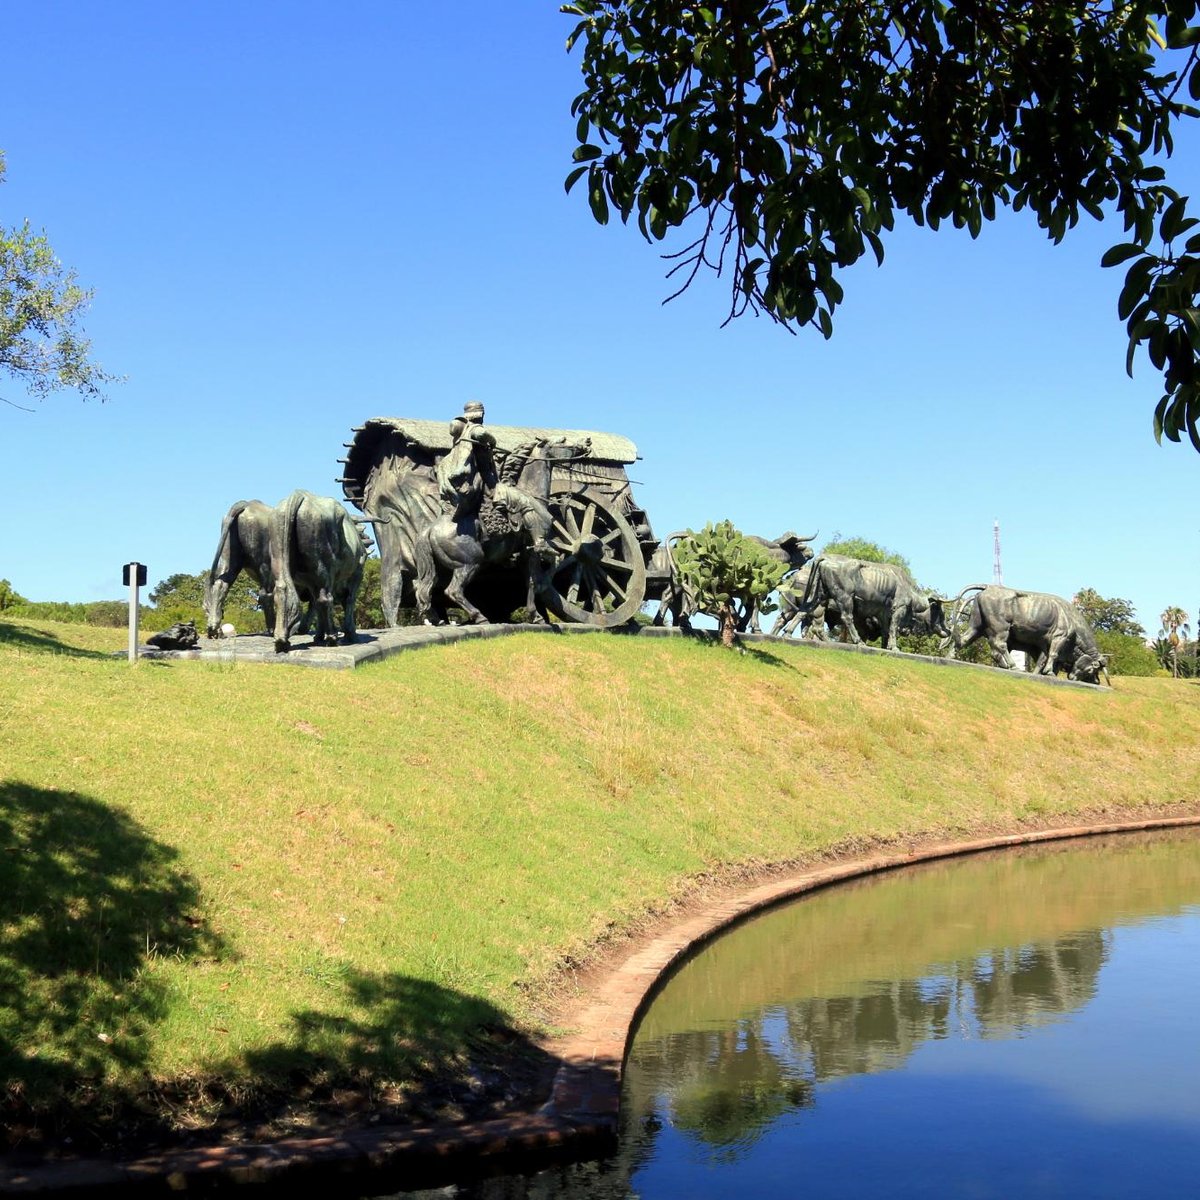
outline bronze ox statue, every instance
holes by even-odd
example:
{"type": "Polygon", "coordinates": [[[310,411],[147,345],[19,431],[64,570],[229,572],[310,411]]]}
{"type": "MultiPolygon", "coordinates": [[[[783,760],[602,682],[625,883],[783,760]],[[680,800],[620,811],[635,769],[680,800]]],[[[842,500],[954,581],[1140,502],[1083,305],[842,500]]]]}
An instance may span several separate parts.
{"type": "Polygon", "coordinates": [[[800,622],[824,638],[826,623],[839,629],[844,640],[857,644],[878,635],[885,649],[896,649],[900,632],[949,636],[944,617],[944,602],[940,597],[919,588],[905,570],[896,564],[865,561],[834,554],[823,554],[811,562],[803,592],[797,597],[794,586],[776,625],[777,630],[800,622]]]}
{"type": "Polygon", "coordinates": [[[980,638],[987,638],[996,666],[1011,669],[1015,666],[1009,651],[1020,650],[1032,657],[1036,674],[1053,675],[1061,668],[1071,680],[1099,684],[1101,672],[1107,677],[1107,658],[1099,651],[1093,631],[1080,611],[1061,597],[1045,593],[1021,591],[998,585],[972,585],[961,592],[955,603],[954,634],[943,643],[950,659],[980,638]],[[966,617],[965,633],[962,624],[964,613],[966,617]]]}
{"type": "MultiPolygon", "coordinates": [[[[825,598],[821,604],[804,605],[804,597],[812,570],[812,563],[808,562],[778,588],[779,612],[771,631],[771,636],[792,636],[811,637],[824,640],[839,633],[843,621],[834,599],[825,598]]],[[[854,615],[855,626],[862,640],[868,642],[881,638],[880,627],[876,618],[860,611],[854,615]]]]}
{"type": "Polygon", "coordinates": [[[302,598],[309,598],[316,616],[315,645],[337,644],[334,604],[342,607],[342,631],[347,642],[356,637],[355,605],[367,554],[366,538],[340,502],[297,489],[281,502],[272,514],[271,560],[275,586],[275,651],[284,652],[290,648],[290,639],[303,625],[302,598]]]}
{"type": "Polygon", "coordinates": [[[357,524],[338,501],[297,489],[274,509],[258,500],[235,502],[222,521],[220,540],[205,585],[204,605],[207,636],[218,637],[229,589],[243,570],[256,582],[267,631],[274,636],[277,652],[289,650],[291,637],[316,623],[315,644],[336,641],[333,605],[343,607],[342,631],[348,640],[355,636],[355,604],[368,545],[357,524]]]}
{"type": "Polygon", "coordinates": [[[219,543],[205,584],[204,605],[207,637],[219,637],[228,591],[244,570],[258,586],[259,606],[264,613],[267,632],[273,632],[275,622],[274,583],[271,567],[270,543],[271,531],[271,507],[258,500],[234,502],[223,519],[219,543]]]}

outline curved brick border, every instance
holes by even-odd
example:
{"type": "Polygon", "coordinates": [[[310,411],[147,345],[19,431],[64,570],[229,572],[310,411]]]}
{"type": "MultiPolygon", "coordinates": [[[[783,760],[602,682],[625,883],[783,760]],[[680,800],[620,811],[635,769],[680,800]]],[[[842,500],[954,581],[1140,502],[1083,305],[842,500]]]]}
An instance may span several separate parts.
{"type": "Polygon", "coordinates": [[[749,916],[777,904],[842,881],[887,871],[908,865],[1000,848],[1088,836],[1200,825],[1200,814],[1064,827],[937,844],[846,861],[775,879],[725,900],[707,905],[630,954],[604,981],[571,1036],[546,1046],[561,1062],[547,1110],[601,1118],[616,1112],[624,1057],[636,1023],[666,973],[700,946],[749,916]]]}
{"type": "Polygon", "coordinates": [[[292,1194],[298,1183],[351,1182],[351,1176],[367,1177],[375,1188],[435,1186],[466,1175],[560,1157],[580,1157],[610,1148],[615,1140],[623,1060],[636,1023],[666,972],[697,948],[753,913],[835,883],[919,863],[1007,847],[1089,836],[1200,825],[1200,813],[1187,816],[1086,824],[937,844],[846,861],[782,877],[705,906],[636,949],[608,975],[581,1016],[575,1032],[545,1047],[560,1060],[550,1099],[539,1111],[469,1124],[421,1129],[376,1129],[350,1132],[343,1136],[288,1139],[268,1144],[173,1150],[127,1162],[93,1160],[49,1163],[30,1167],[0,1166],[0,1194],[53,1196],[88,1190],[89,1197],[192,1193],[244,1184],[270,1185],[292,1194]]]}

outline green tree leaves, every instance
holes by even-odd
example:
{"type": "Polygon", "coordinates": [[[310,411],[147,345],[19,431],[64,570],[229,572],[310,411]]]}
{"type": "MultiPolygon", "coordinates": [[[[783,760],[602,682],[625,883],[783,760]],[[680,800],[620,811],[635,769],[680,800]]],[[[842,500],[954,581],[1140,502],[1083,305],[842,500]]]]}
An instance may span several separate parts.
{"type": "MultiPolygon", "coordinates": [[[[86,397],[104,399],[103,386],[116,380],[90,359],[91,347],[79,328],[79,320],[91,300],[91,293],[79,287],[73,274],[57,260],[44,234],[35,234],[27,221],[18,227],[0,228],[0,372],[6,372],[34,396],[41,397],[59,388],[73,388],[86,397]]],[[[0,183],[4,178],[4,158],[0,152],[0,183]]]]}
{"type": "Polygon", "coordinates": [[[834,554],[869,562],[889,563],[898,566],[913,578],[911,565],[905,556],[890,550],[880,544],[858,536],[846,537],[835,531],[830,540],[822,549],[821,554],[834,554]]]}
{"type": "Polygon", "coordinates": [[[572,105],[579,145],[568,188],[586,174],[591,212],[603,224],[614,211],[655,243],[686,227],[682,246],[666,253],[676,296],[703,270],[730,278],[729,320],[749,310],[830,335],[842,291],[838,274],[869,251],[879,261],[898,214],[935,229],[946,221],[976,237],[1000,207],[1029,208],[1051,239],[1060,242],[1081,217],[1120,213],[1127,237],[1103,257],[1106,267],[1132,262],[1118,308],[1129,337],[1129,366],[1142,347],[1166,387],[1155,416],[1155,435],[1177,441],[1185,431],[1200,451],[1200,302],[1200,242],[1188,235],[1187,200],[1167,186],[1160,160],[1171,156],[1175,123],[1198,114],[1182,97],[1200,98],[1200,7],[1195,0],[968,0],[835,0],[818,6],[798,0],[744,0],[689,7],[666,0],[577,0],[562,10],[579,18],[567,46],[580,45],[584,88],[572,105]]]}
{"type": "Polygon", "coordinates": [[[1111,675],[1136,676],[1153,676],[1158,673],[1159,663],[1154,650],[1146,644],[1143,638],[1124,633],[1098,630],[1096,634],[1097,645],[1108,661],[1107,669],[1111,675]]]}
{"type": "Polygon", "coordinates": [[[1094,631],[1113,633],[1141,639],[1145,637],[1145,628],[1136,620],[1136,613],[1131,601],[1120,598],[1104,598],[1093,588],[1082,588],[1072,597],[1072,603],[1084,616],[1094,631]]]}
{"type": "Polygon", "coordinates": [[[1165,643],[1169,651],[1171,668],[1174,676],[1178,677],[1180,670],[1180,649],[1186,645],[1190,632],[1188,622],[1188,613],[1178,606],[1169,606],[1161,615],[1162,627],[1159,632],[1159,643],[1165,643]]]}
{"type": "Polygon", "coordinates": [[[14,591],[8,579],[0,579],[0,612],[18,605],[27,603],[24,598],[14,591]]]}

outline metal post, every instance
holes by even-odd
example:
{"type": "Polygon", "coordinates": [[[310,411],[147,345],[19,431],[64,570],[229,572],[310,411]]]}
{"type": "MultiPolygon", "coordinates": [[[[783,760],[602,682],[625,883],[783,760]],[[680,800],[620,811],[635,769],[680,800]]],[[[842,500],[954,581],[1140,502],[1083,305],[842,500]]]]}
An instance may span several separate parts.
{"type": "Polygon", "coordinates": [[[138,652],[139,587],[147,582],[147,567],[137,562],[130,562],[123,567],[123,582],[129,586],[129,634],[128,659],[131,664],[136,663],[138,652]]]}
{"type": "Polygon", "coordinates": [[[128,653],[128,661],[132,664],[136,662],[138,655],[139,593],[137,563],[131,563],[128,571],[129,579],[129,613],[128,624],[129,630],[128,653]]]}

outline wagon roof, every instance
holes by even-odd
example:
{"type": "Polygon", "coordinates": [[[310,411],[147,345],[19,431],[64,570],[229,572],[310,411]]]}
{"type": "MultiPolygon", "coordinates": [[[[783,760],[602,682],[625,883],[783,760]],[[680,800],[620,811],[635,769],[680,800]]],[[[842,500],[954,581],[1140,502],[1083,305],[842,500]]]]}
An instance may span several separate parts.
{"type": "MultiPolygon", "coordinates": [[[[587,438],[591,439],[591,452],[587,457],[593,460],[618,463],[634,463],[637,458],[637,448],[630,439],[616,434],[583,430],[508,426],[485,423],[484,428],[495,438],[498,448],[509,451],[536,438],[564,438],[570,442],[580,442],[587,438]]],[[[374,418],[367,422],[368,427],[385,427],[394,430],[431,451],[448,451],[452,445],[448,420],[435,420],[400,418],[374,418]]]]}

